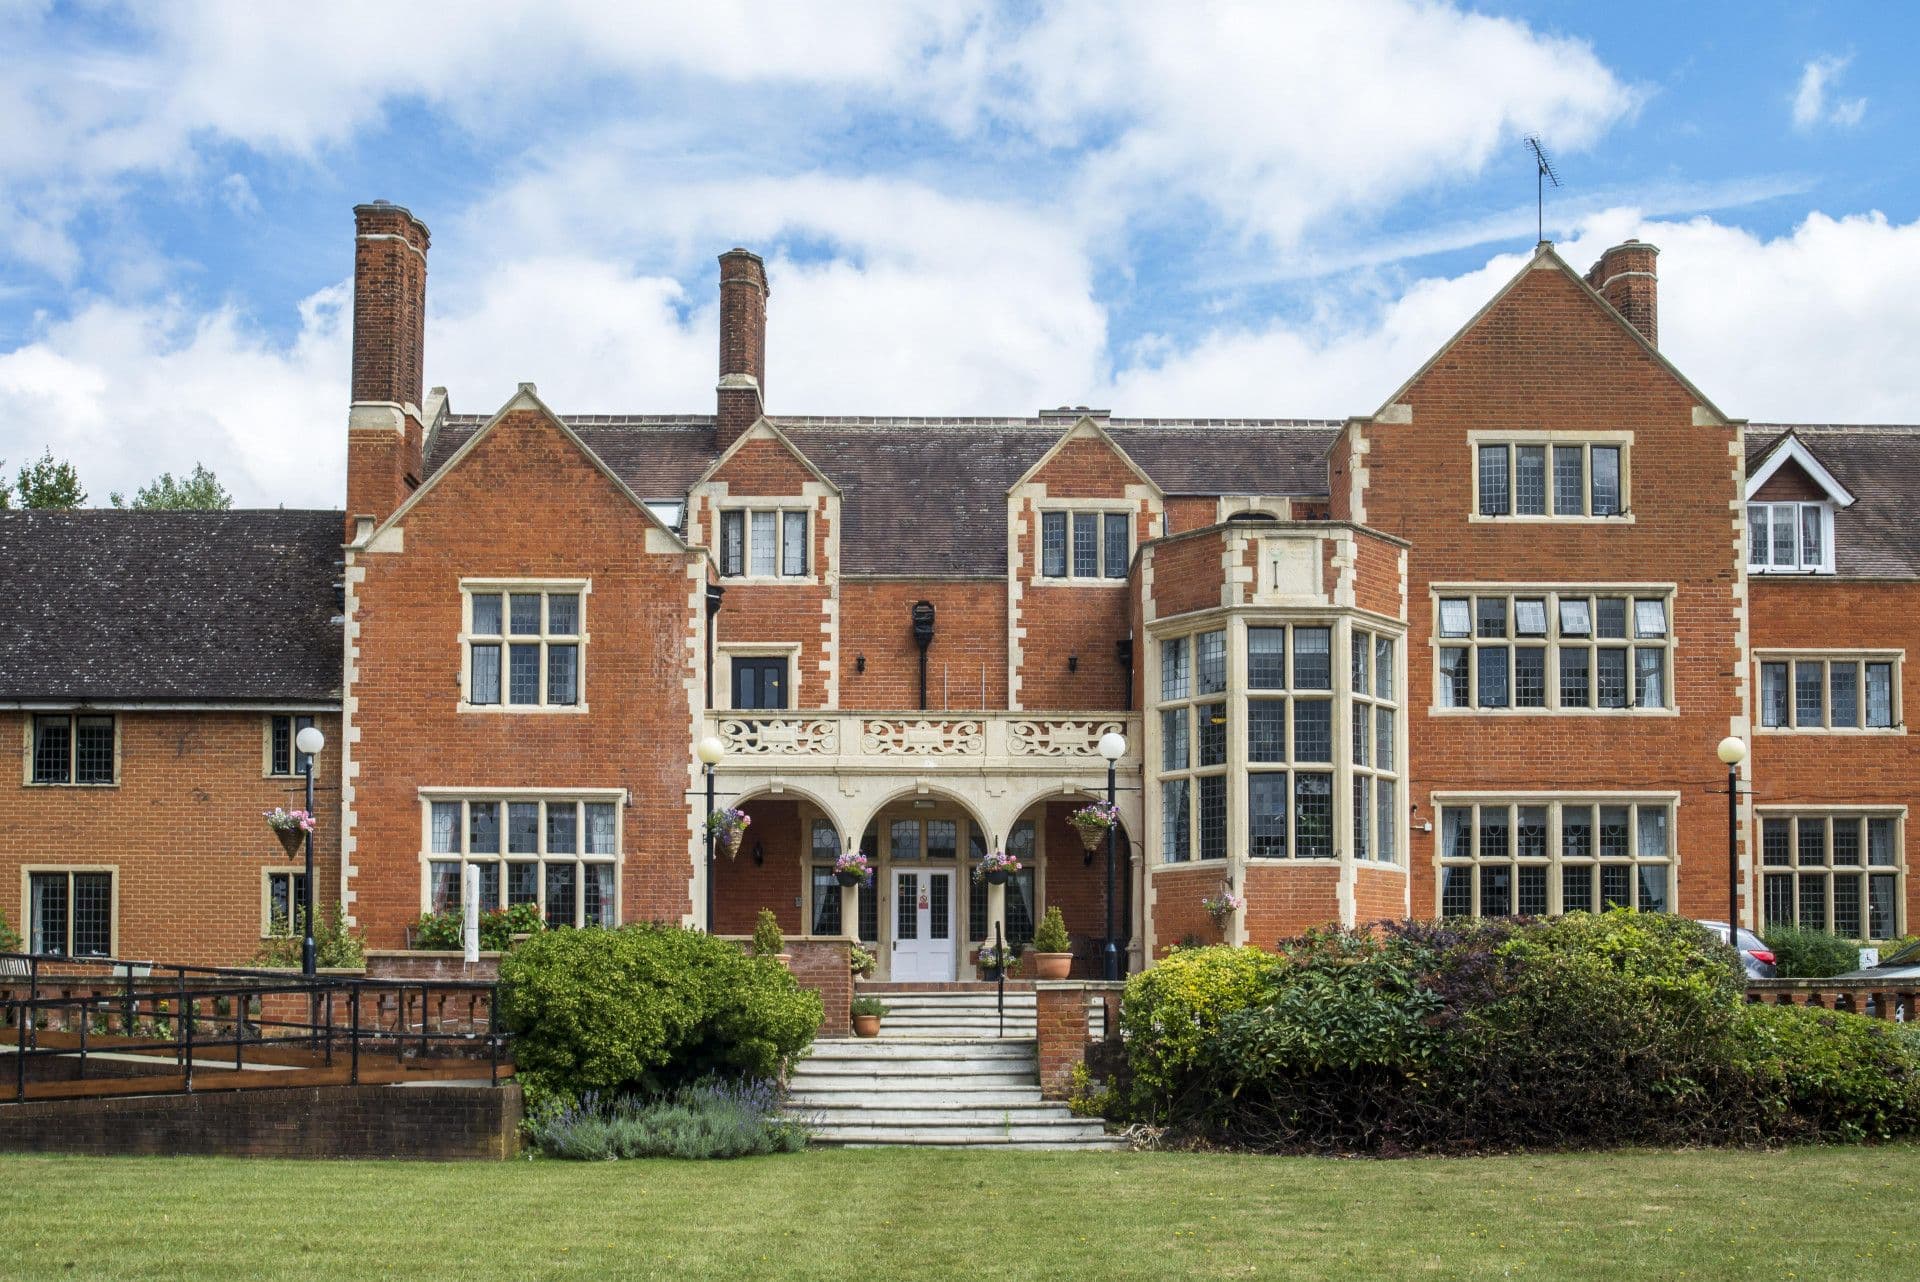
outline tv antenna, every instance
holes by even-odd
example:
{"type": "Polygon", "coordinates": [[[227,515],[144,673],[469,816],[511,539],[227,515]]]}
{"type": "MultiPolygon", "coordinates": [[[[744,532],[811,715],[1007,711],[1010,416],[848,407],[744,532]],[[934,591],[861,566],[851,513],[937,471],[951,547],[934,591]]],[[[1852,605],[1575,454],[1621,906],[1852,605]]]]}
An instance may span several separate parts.
{"type": "Polygon", "coordinates": [[[1556,188],[1563,186],[1550,158],[1543,148],[1537,136],[1529,135],[1523,140],[1536,162],[1537,210],[1537,241],[1544,241],[1544,188],[1549,181],[1556,188]]]}

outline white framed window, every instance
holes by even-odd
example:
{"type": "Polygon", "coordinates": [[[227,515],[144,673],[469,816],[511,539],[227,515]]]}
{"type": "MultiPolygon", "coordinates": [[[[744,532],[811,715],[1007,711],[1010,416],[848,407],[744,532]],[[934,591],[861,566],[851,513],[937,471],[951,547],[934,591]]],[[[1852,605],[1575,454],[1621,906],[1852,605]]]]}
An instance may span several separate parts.
{"type": "Polygon", "coordinates": [[[720,564],[723,577],[786,578],[805,578],[809,573],[808,512],[803,508],[724,508],[720,513],[720,564]]]}
{"type": "Polygon", "coordinates": [[[28,952],[67,957],[109,957],[115,954],[117,939],[117,870],[99,867],[75,868],[28,867],[24,871],[25,911],[22,917],[28,952]]]}
{"type": "Polygon", "coordinates": [[[1515,439],[1490,439],[1476,433],[1470,434],[1473,451],[1474,519],[1630,519],[1630,435],[1623,433],[1584,441],[1555,436],[1515,439]]]}
{"type": "Polygon", "coordinates": [[[1494,713],[1609,712],[1659,712],[1672,710],[1672,589],[1664,586],[1487,588],[1463,585],[1434,588],[1434,710],[1494,713]]]}
{"type": "Polygon", "coordinates": [[[1759,686],[1759,726],[1766,730],[1841,732],[1860,731],[1900,731],[1904,729],[1900,695],[1901,655],[1897,652],[1832,651],[1785,654],[1763,650],[1758,654],[1759,686]]]}
{"type": "Polygon", "coordinates": [[[262,938],[304,936],[303,919],[306,902],[306,876],[300,869],[268,867],[262,869],[261,933],[262,938]]]}
{"type": "Polygon", "coordinates": [[[1517,794],[1485,797],[1435,797],[1439,814],[1437,899],[1442,917],[1486,917],[1555,915],[1576,911],[1598,912],[1616,906],[1663,912],[1673,903],[1675,799],[1669,796],[1593,797],[1517,794]]]}
{"type": "Polygon", "coordinates": [[[1795,813],[1762,808],[1759,814],[1762,874],[1763,918],[1767,926],[1796,925],[1865,941],[1896,938],[1904,934],[1904,808],[1890,807],[1854,810],[1822,808],[1795,813]]]}
{"type": "Polygon", "coordinates": [[[422,799],[422,911],[457,912],[461,903],[464,866],[479,868],[482,910],[535,903],[550,927],[615,926],[619,921],[619,881],[624,793],[616,790],[562,795],[505,794],[427,795],[422,799]]]}
{"type": "Polygon", "coordinates": [[[1127,576],[1133,549],[1133,514],[1128,511],[1077,509],[1043,509],[1040,513],[1040,573],[1042,578],[1106,582],[1123,581],[1127,576]]]}
{"type": "Polygon", "coordinates": [[[584,607],[591,587],[587,581],[536,582],[487,580],[462,582],[465,628],[462,638],[464,711],[585,711],[584,658],[588,640],[584,607]]]}
{"type": "Polygon", "coordinates": [[[110,714],[36,714],[29,720],[30,744],[27,782],[36,785],[113,786],[117,781],[117,718],[110,714]]]}
{"type": "Polygon", "coordinates": [[[1750,502],[1747,506],[1749,571],[1761,573],[1833,573],[1833,504],[1824,502],[1750,502]]]}

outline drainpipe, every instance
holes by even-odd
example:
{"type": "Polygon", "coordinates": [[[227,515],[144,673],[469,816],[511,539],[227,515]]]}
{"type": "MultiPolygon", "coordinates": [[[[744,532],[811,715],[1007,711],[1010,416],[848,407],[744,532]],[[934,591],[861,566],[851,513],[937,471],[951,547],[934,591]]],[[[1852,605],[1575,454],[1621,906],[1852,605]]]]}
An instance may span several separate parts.
{"type": "Polygon", "coordinates": [[[713,709],[713,674],[715,654],[715,620],[720,609],[725,590],[724,586],[710,583],[706,587],[706,634],[707,647],[705,681],[705,706],[708,711],[713,709]]]}
{"type": "Polygon", "coordinates": [[[935,625],[935,609],[931,602],[923,600],[914,604],[911,609],[911,621],[914,640],[919,650],[919,709],[926,712],[928,706],[927,689],[927,651],[934,637],[935,625]]]}
{"type": "Polygon", "coordinates": [[[1116,660],[1123,674],[1124,696],[1124,710],[1129,712],[1133,710],[1134,685],[1132,674],[1133,650],[1133,640],[1130,636],[1117,640],[1116,645],[1116,660]]]}

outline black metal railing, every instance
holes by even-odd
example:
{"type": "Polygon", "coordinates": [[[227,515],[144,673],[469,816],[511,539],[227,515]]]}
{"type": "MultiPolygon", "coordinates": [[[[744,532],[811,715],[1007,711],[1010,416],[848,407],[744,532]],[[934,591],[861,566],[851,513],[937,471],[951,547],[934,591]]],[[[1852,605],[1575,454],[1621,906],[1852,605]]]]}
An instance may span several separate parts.
{"type": "MultiPolygon", "coordinates": [[[[397,1080],[422,1071],[437,1053],[446,1062],[486,1060],[489,1085],[500,1085],[509,1036],[498,1026],[498,984],[488,981],[373,979],[341,976],[291,977],[282,972],[0,952],[0,1055],[12,1053],[12,1100],[29,1098],[30,1064],[54,1064],[78,1080],[155,1076],[148,1093],[192,1093],[196,1074],[215,1068],[237,1074],[259,1071],[258,1082],[224,1077],[219,1089],[269,1086],[287,1070],[327,1070],[348,1084],[360,1084],[365,1064],[375,1065],[377,1080],[397,1080]],[[175,1073],[152,1075],[152,1066],[172,1060],[175,1073]]],[[[62,1092],[32,1091],[37,1098],[62,1092]]]]}

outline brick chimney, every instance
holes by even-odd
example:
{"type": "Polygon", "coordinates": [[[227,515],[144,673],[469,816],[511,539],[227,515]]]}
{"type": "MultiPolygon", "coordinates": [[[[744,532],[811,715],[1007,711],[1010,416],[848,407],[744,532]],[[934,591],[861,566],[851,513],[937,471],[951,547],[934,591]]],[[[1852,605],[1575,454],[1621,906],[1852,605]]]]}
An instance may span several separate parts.
{"type": "Polygon", "coordinates": [[[383,200],[356,206],[352,391],[349,424],[347,523],[351,537],[357,515],[383,520],[419,485],[423,468],[421,405],[423,398],[424,315],[429,233],[427,227],[405,208],[383,200]]]}
{"type": "Polygon", "coordinates": [[[1658,346],[1656,246],[1630,239],[1605,251],[1586,275],[1587,282],[1653,345],[1658,346]]]}
{"type": "Polygon", "coordinates": [[[715,437],[717,449],[725,450],[764,413],[766,308],[769,294],[764,263],[759,256],[739,247],[720,255],[719,379],[715,437]]]}

